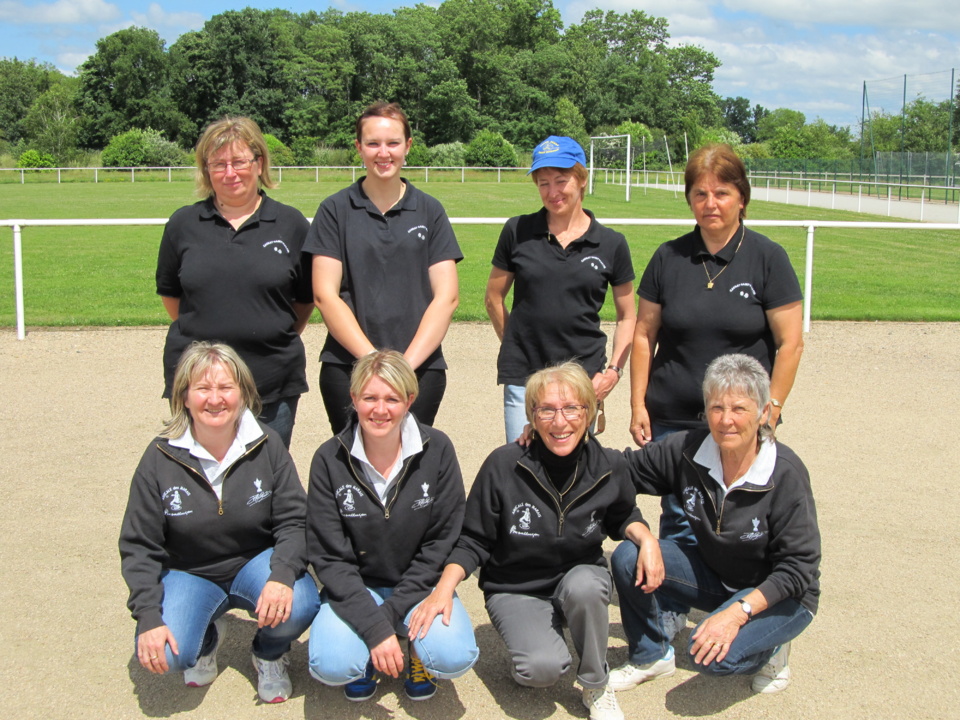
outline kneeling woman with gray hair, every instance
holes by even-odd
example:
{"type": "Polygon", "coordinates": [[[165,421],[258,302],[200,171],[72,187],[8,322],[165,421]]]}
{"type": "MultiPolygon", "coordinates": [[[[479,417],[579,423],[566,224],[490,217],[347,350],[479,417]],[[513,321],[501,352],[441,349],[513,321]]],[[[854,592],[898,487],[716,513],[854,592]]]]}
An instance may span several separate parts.
{"type": "Polygon", "coordinates": [[[251,372],[236,352],[227,345],[198,342],[190,345],[179,360],[172,384],[171,417],[160,436],[150,443],[133,477],[119,543],[123,576],[130,589],[128,606],[137,622],[137,656],[142,666],[152,673],[183,671],[185,684],[194,688],[211,684],[218,675],[216,656],[227,624],[220,617],[233,607],[256,613],[258,629],[253,639],[253,661],[258,673],[258,694],[265,703],[286,701],[292,690],[287,668],[289,646],[309,627],[319,605],[316,584],[305,571],[305,495],[293,462],[279,434],[256,419],[261,402],[251,372]]]}
{"type": "Polygon", "coordinates": [[[657,543],[642,519],[622,456],[616,451],[605,449],[587,432],[597,413],[597,398],[590,378],[580,365],[569,362],[533,373],[525,385],[526,414],[536,435],[528,447],[510,443],[495,450],[483,463],[469,494],[462,534],[433,593],[413,615],[410,632],[425,631],[437,613],[448,615],[455,587],[478,567],[488,615],[507,646],[512,662],[511,675],[518,684],[529,687],[549,687],[573,665],[562,630],[565,621],[579,657],[577,679],[583,688],[582,699],[593,720],[622,720],[623,715],[608,684],[608,607],[613,589],[602,546],[605,537],[630,539],[641,549],[633,570],[648,591],[658,586],[663,574],[657,543]]]}
{"type": "Polygon", "coordinates": [[[775,441],[768,422],[771,410],[768,375],[758,361],[741,353],[717,357],[706,369],[703,391],[708,429],[683,431],[625,454],[637,492],[654,495],[673,494],[682,506],[697,539],[695,548],[667,540],[659,541],[666,577],[654,593],[642,591],[635,570],[637,547],[623,542],[615,551],[611,562],[619,596],[624,629],[629,643],[630,662],[612,672],[611,685],[617,690],[628,690],[647,680],[674,674],[674,650],[667,639],[659,611],[660,598],[667,598],[710,612],[692,633],[688,644],[695,671],[717,675],[753,674],[753,691],[773,694],[790,684],[789,643],[809,625],[818,607],[821,545],[808,471],[792,450],[775,441]]]}

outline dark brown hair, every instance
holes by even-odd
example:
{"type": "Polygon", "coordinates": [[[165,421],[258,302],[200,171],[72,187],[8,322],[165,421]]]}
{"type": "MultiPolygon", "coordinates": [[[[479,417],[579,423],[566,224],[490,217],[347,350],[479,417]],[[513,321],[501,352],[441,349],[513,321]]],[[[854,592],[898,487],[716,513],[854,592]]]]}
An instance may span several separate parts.
{"type": "Polygon", "coordinates": [[[410,140],[412,136],[410,124],[406,115],[397,103],[387,103],[382,101],[369,105],[358,118],[356,122],[356,138],[357,142],[362,142],[362,126],[365,119],[376,117],[383,117],[392,119],[401,123],[403,127],[406,140],[410,140]]]}
{"type": "Polygon", "coordinates": [[[690,195],[694,186],[704,174],[711,173],[715,175],[720,182],[734,185],[740,193],[743,202],[743,206],[740,211],[740,219],[746,218],[746,209],[749,203],[751,189],[744,164],[728,144],[709,144],[699,148],[692,153],[687,163],[684,176],[685,182],[685,196],[689,207],[690,195]]]}

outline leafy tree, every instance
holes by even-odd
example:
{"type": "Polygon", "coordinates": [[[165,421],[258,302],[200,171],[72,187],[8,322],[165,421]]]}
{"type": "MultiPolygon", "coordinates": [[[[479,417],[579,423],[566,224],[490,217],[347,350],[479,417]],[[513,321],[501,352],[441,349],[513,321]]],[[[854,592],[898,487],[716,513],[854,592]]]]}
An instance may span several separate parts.
{"type": "Polygon", "coordinates": [[[164,139],[160,132],[151,128],[143,129],[134,128],[111,138],[101,157],[104,167],[162,167],[183,165],[186,159],[184,152],[174,143],[164,139]]]}
{"type": "Polygon", "coordinates": [[[290,148],[294,156],[296,165],[303,166],[312,166],[317,164],[317,153],[320,139],[316,137],[297,137],[291,143],[290,148]]]}
{"type": "Polygon", "coordinates": [[[464,159],[467,165],[478,167],[513,167],[516,162],[516,152],[511,144],[499,133],[488,130],[481,130],[469,143],[464,153],[464,159]]]}
{"type": "Polygon", "coordinates": [[[55,161],[52,155],[38,152],[37,150],[31,149],[22,153],[19,158],[17,164],[17,168],[46,168],[55,167],[55,161]]]}
{"type": "Polygon", "coordinates": [[[101,147],[112,137],[132,128],[154,127],[171,138],[180,138],[191,125],[170,96],[169,65],[164,42],[154,30],[140,27],[122,29],[98,41],[96,51],[79,68],[80,85],[77,98],[77,107],[81,114],[79,141],[83,147],[101,147]]]}
{"type": "Polygon", "coordinates": [[[585,125],[585,119],[573,102],[564,97],[559,99],[556,104],[555,127],[554,134],[570,137],[577,141],[584,148],[589,148],[590,137],[585,125]]]}
{"type": "Polygon", "coordinates": [[[15,143],[27,136],[23,122],[35,100],[48,90],[55,81],[62,76],[53,66],[47,63],[38,64],[34,59],[27,62],[16,59],[0,58],[0,135],[10,143],[15,143]]]}
{"type": "Polygon", "coordinates": [[[757,140],[762,141],[772,140],[780,128],[787,128],[797,133],[801,132],[806,122],[805,115],[799,111],[779,107],[763,117],[757,124],[757,140]]]}
{"type": "Polygon", "coordinates": [[[296,158],[294,152],[275,136],[269,133],[263,133],[264,139],[270,155],[270,163],[274,166],[296,166],[296,158]]]}
{"type": "Polygon", "coordinates": [[[23,126],[29,143],[40,152],[50,154],[59,165],[67,164],[76,152],[79,117],[74,106],[76,80],[66,79],[55,84],[37,98],[24,119],[23,126]]]}

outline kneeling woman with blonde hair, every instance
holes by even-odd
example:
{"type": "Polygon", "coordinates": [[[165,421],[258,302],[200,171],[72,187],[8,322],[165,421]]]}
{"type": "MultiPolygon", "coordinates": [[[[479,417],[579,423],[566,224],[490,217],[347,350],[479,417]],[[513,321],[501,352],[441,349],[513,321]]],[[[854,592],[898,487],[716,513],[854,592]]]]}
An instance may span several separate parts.
{"type": "Polygon", "coordinates": [[[342,686],[349,701],[366,701],[376,693],[378,673],[398,678],[406,666],[399,636],[408,637],[409,665],[404,684],[405,695],[413,700],[425,700],[435,695],[438,679],[455,679],[470,670],[479,655],[471,623],[459,599],[453,597],[444,621],[433,623],[429,638],[408,631],[411,614],[431,591],[460,532],[465,504],[462,477],[454,448],[445,434],[419,422],[409,410],[418,394],[417,378],[409,363],[396,351],[382,350],[361,357],[352,371],[350,393],[356,414],[343,431],[320,446],[312,461],[308,499],[307,554],[323,586],[321,608],[312,626],[309,647],[311,674],[326,685],[342,686]]]}
{"type": "Polygon", "coordinates": [[[292,690],[287,670],[289,646],[310,626],[318,607],[317,587],[305,570],[305,497],[295,466],[279,434],[256,419],[261,405],[252,374],[238,354],[227,345],[197,342],[186,349],[175,371],[171,401],[172,417],[161,434],[148,445],[133,478],[119,542],[123,576],[130,590],[128,606],[137,622],[136,654],[142,666],[152,673],[183,671],[185,684],[195,688],[213,683],[218,673],[216,655],[227,625],[221,616],[233,607],[256,613],[258,628],[253,641],[253,663],[257,670],[259,697],[269,703],[286,701],[292,690]]]}
{"type": "Polygon", "coordinates": [[[610,672],[606,659],[608,640],[608,607],[614,586],[601,548],[605,537],[631,539],[641,550],[635,569],[649,592],[662,580],[662,566],[656,540],[643,522],[622,455],[603,448],[587,432],[596,415],[597,401],[592,382],[580,365],[570,362],[535,372],[525,385],[526,414],[536,434],[528,448],[513,443],[498,448],[484,461],[469,495],[463,530],[434,593],[414,613],[409,631],[429,637],[427,628],[438,613],[448,616],[455,587],[477,568],[489,618],[505,642],[512,661],[511,675],[518,684],[529,687],[549,687],[573,665],[561,628],[566,622],[579,658],[576,678],[583,688],[582,699],[593,720],[622,720],[623,716],[608,682],[610,672]]]}

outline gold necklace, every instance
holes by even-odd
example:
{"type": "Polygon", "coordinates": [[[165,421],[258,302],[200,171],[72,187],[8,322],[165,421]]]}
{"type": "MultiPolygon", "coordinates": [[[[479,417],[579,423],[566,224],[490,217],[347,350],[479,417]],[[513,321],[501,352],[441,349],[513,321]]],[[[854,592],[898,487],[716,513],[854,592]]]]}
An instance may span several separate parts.
{"type": "Polygon", "coordinates": [[[714,282],[727,268],[733,262],[742,244],[745,233],[745,225],[741,224],[742,229],[741,236],[734,254],[734,257],[726,264],[712,278],[707,270],[705,263],[705,258],[702,258],[702,265],[707,278],[706,290],[712,290],[714,286],[714,282]]]}

